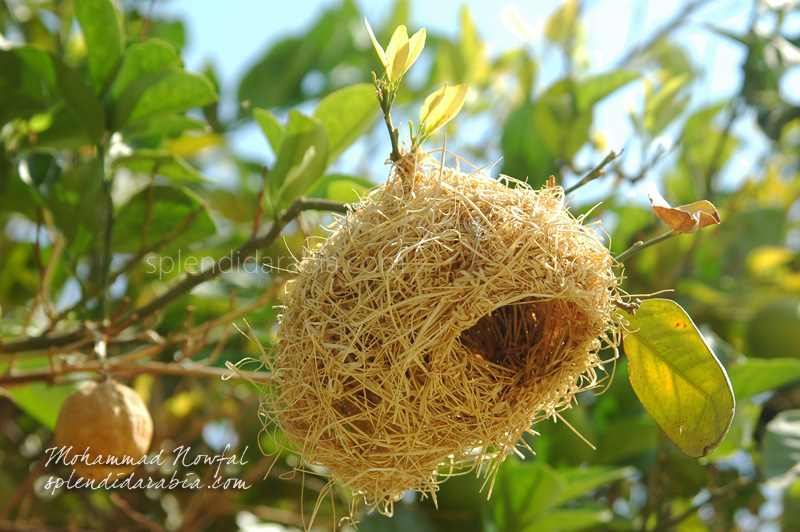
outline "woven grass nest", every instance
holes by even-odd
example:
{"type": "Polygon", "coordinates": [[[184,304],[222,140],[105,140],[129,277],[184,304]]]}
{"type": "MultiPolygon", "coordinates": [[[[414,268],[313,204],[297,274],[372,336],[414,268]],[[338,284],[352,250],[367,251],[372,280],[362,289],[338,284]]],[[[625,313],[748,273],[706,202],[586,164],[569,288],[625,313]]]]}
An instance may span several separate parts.
{"type": "Polygon", "coordinates": [[[331,234],[298,263],[298,277],[287,285],[280,329],[268,365],[274,377],[262,403],[262,413],[282,437],[278,444],[300,454],[307,465],[323,467],[369,507],[387,514],[407,489],[434,495],[439,483],[456,471],[478,469],[489,473],[516,447],[533,423],[570,406],[576,393],[597,384],[598,353],[603,345],[616,346],[618,323],[614,305],[619,281],[612,270],[613,260],[597,233],[565,210],[562,189],[551,185],[537,191],[517,181],[513,188],[478,171],[467,173],[447,168],[423,152],[407,154],[394,165],[389,180],[331,226],[331,234]]]}

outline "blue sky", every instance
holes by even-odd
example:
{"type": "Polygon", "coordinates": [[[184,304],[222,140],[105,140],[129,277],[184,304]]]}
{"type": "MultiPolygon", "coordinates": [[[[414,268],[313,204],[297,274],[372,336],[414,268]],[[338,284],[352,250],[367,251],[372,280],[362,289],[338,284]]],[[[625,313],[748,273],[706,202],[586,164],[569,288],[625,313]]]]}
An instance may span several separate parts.
{"type": "MultiPolygon", "coordinates": [[[[187,67],[198,70],[209,60],[218,69],[223,89],[223,113],[232,114],[235,108],[235,84],[269,46],[287,35],[300,35],[325,9],[338,4],[340,0],[322,0],[285,2],[245,0],[174,0],[156,5],[161,14],[176,16],[188,22],[187,67]]],[[[504,8],[514,7],[534,29],[533,44],[540,58],[538,88],[545,87],[561,75],[561,59],[547,47],[541,34],[544,22],[561,3],[557,0],[491,2],[452,0],[412,1],[410,31],[425,27],[428,31],[454,35],[458,33],[459,10],[462,4],[468,5],[492,55],[523,42],[505,24],[502,14],[504,8]]],[[[716,0],[690,17],[691,24],[674,33],[674,38],[685,47],[702,70],[699,89],[695,90],[695,108],[728,98],[739,91],[741,79],[740,65],[744,59],[744,49],[731,41],[714,35],[701,26],[708,23],[740,33],[746,28],[754,4],[753,0],[716,0]]],[[[645,40],[686,4],[686,0],[587,0],[585,9],[590,58],[593,70],[602,71],[614,65],[626,50],[645,40]]],[[[596,127],[607,137],[611,149],[623,148],[632,134],[626,116],[626,107],[640,107],[643,101],[641,84],[636,84],[609,97],[597,110],[596,127]]],[[[266,144],[253,127],[233,139],[239,150],[267,162],[266,144]]],[[[375,26],[381,26],[392,4],[354,0],[375,26]]],[[[742,179],[748,169],[747,160],[726,171],[728,180],[742,179]]],[[[763,146],[763,141],[746,128],[739,132],[748,137],[754,152],[763,146]]],[[[629,164],[636,164],[635,154],[628,153],[629,164]]],[[[381,175],[372,175],[371,179],[380,180],[381,175]]]]}

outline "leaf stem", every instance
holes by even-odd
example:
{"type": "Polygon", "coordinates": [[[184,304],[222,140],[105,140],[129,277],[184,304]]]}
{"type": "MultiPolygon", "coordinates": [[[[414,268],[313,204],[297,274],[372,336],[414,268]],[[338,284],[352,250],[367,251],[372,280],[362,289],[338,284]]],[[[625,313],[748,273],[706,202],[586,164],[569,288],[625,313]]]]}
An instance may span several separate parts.
{"type": "Polygon", "coordinates": [[[678,234],[676,231],[670,231],[648,241],[639,241],[635,243],[628,249],[616,257],[617,262],[622,262],[632,256],[646,248],[660,243],[678,234]]]}

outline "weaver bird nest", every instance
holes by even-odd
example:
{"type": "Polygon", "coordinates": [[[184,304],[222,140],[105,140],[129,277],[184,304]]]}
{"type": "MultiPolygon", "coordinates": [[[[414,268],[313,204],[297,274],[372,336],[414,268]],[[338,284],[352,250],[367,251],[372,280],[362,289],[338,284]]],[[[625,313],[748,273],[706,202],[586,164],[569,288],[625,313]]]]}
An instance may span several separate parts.
{"type": "Polygon", "coordinates": [[[603,345],[616,346],[618,322],[615,311],[618,279],[612,270],[613,260],[599,235],[565,210],[562,188],[551,185],[537,192],[521,182],[502,183],[478,171],[468,174],[442,166],[425,153],[407,154],[394,166],[388,182],[360,202],[348,215],[337,219],[329,236],[299,262],[297,278],[287,285],[281,328],[269,366],[274,377],[262,404],[263,413],[286,437],[278,443],[300,454],[307,465],[322,466],[368,506],[387,514],[406,489],[434,494],[438,484],[454,471],[482,467],[488,473],[513,450],[532,423],[569,406],[577,392],[597,384],[598,353],[603,345]]]}

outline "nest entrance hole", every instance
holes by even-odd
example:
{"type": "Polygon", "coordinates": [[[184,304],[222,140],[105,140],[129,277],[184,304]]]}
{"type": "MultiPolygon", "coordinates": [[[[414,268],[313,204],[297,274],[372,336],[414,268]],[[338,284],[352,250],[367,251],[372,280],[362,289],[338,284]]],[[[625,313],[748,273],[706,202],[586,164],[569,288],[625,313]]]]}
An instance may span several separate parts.
{"type": "Polygon", "coordinates": [[[560,353],[568,343],[576,310],[572,302],[556,299],[514,303],[499,307],[479,319],[477,323],[460,334],[459,340],[474,356],[515,373],[523,374],[525,380],[550,373],[561,361],[560,353]]]}

